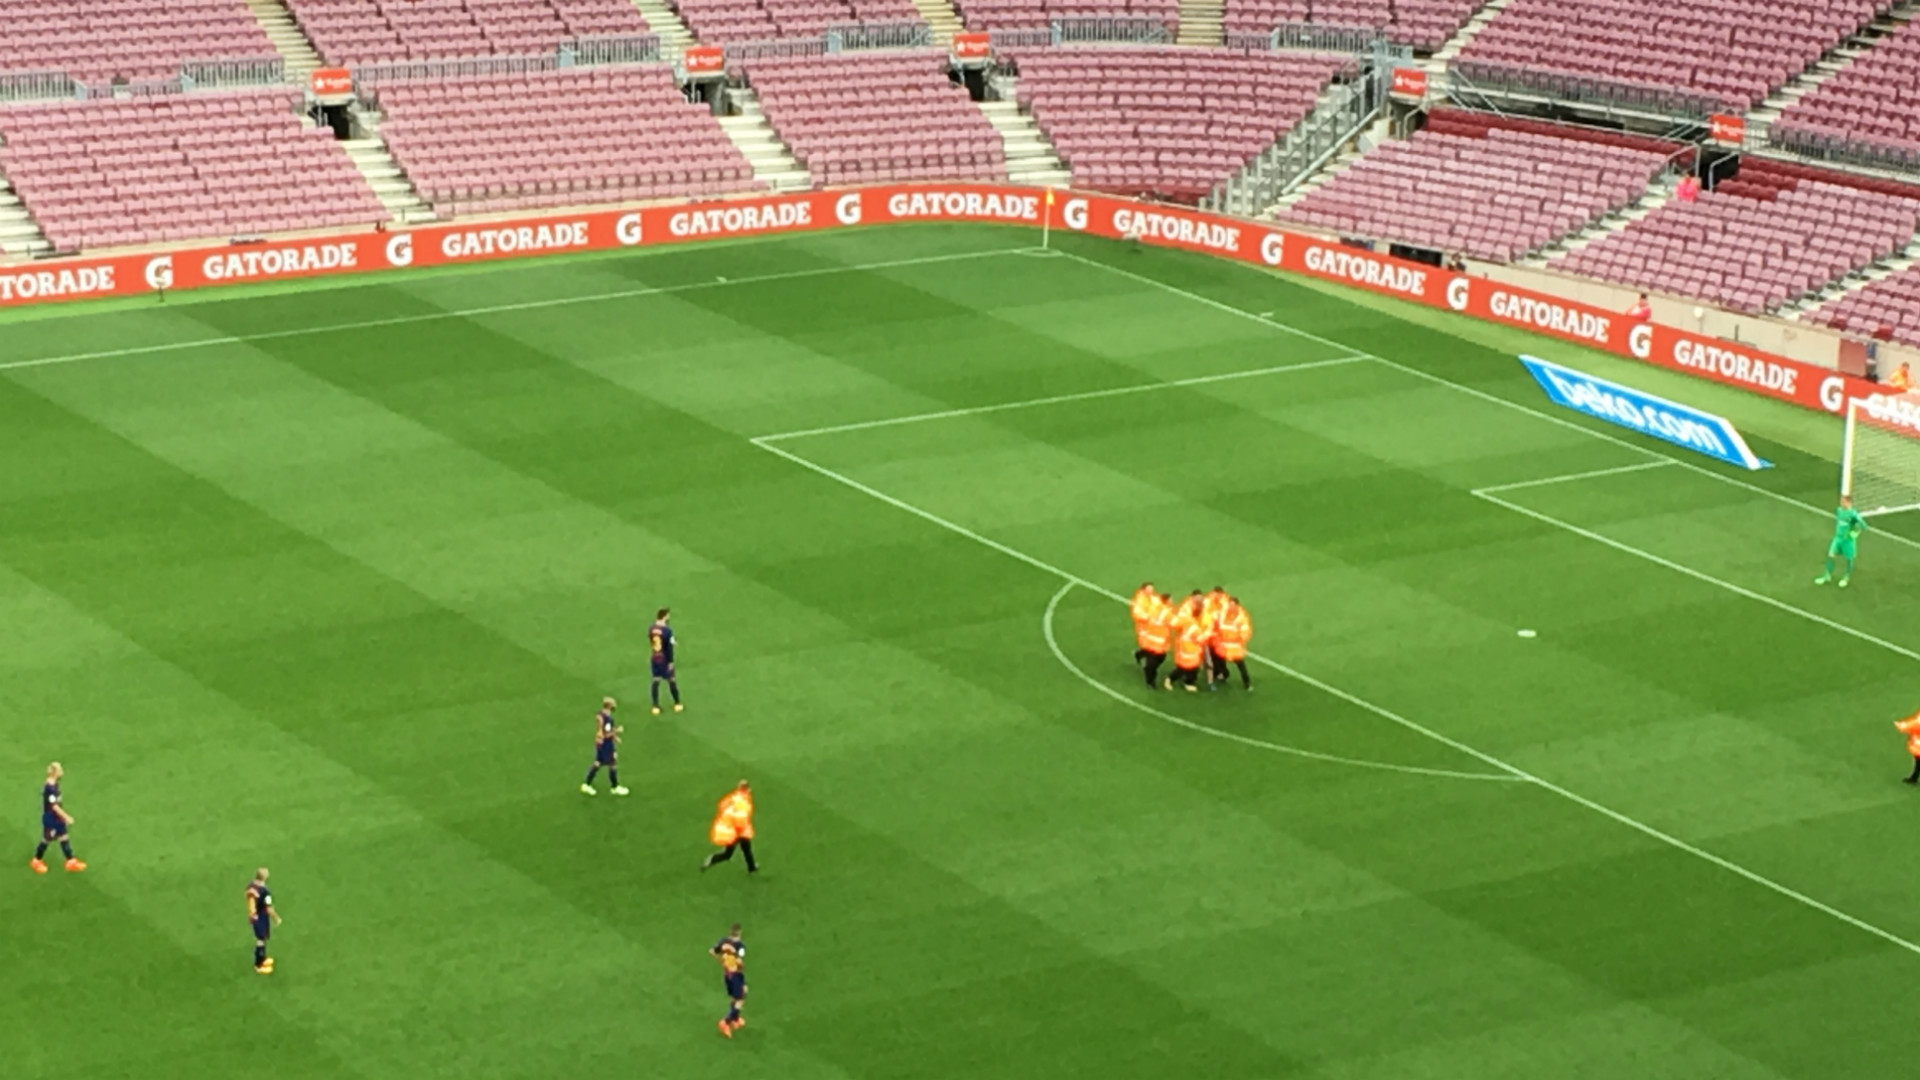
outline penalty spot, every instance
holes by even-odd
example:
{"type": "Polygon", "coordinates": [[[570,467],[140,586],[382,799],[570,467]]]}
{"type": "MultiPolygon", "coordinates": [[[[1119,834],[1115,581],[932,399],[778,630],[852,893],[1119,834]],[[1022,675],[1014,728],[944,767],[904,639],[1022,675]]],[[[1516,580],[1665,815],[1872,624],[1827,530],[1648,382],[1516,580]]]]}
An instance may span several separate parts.
{"type": "Polygon", "coordinates": [[[1537,637],[1537,632],[1532,629],[1521,629],[1517,631],[1517,636],[1524,639],[1531,639],[1537,637]]]}

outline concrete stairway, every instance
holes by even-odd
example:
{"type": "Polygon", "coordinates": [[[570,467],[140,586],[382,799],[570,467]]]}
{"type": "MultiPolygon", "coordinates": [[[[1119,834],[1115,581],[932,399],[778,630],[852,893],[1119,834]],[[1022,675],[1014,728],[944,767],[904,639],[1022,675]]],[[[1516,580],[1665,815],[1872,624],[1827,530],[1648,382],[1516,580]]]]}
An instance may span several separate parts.
{"type": "Polygon", "coordinates": [[[397,224],[413,224],[437,220],[433,210],[419,194],[391,154],[377,131],[381,113],[363,108],[355,113],[362,135],[340,144],[397,224]]]}
{"type": "Polygon", "coordinates": [[[1021,111],[1013,98],[1015,79],[1002,80],[1007,100],[980,102],[978,106],[998,132],[1002,140],[1010,179],[1013,183],[1060,187],[1068,186],[1072,176],[1052,145],[1030,115],[1021,111]]]}
{"type": "Polygon", "coordinates": [[[645,19],[651,32],[659,37],[664,55],[670,58],[678,57],[687,46],[698,43],[696,38],[676,11],[664,0],[632,0],[645,19]]]}
{"type": "Polygon", "coordinates": [[[935,45],[944,48],[950,44],[953,34],[960,32],[963,28],[961,17],[948,0],[913,0],[914,5],[921,17],[930,27],[935,45]]]}
{"type": "Polygon", "coordinates": [[[1859,33],[1849,38],[1800,75],[1788,82],[1766,98],[1747,117],[1749,134],[1763,135],[1785,110],[1816,90],[1868,52],[1888,35],[1920,14],[1920,2],[1905,0],[1891,8],[1859,33]]]}
{"type": "Polygon", "coordinates": [[[306,85],[310,72],[322,66],[321,58],[281,0],[245,0],[246,4],[284,61],[288,81],[306,85]]]}
{"type": "Polygon", "coordinates": [[[1179,21],[1176,42],[1182,45],[1221,45],[1224,41],[1224,0],[1179,0],[1179,21]]]}
{"type": "Polygon", "coordinates": [[[1364,151],[1356,145],[1343,151],[1327,163],[1324,167],[1281,197],[1262,216],[1272,216],[1282,213],[1305,198],[1314,191],[1330,182],[1364,156],[1364,151]]]}
{"type": "Polygon", "coordinates": [[[1666,181],[1651,186],[1638,200],[1619,210],[1602,216],[1585,228],[1533,251],[1519,261],[1519,265],[1535,268],[1545,267],[1552,259],[1584,248],[1646,217],[1673,200],[1677,181],[1666,181]]]}
{"type": "Polygon", "coordinates": [[[1465,25],[1443,44],[1433,55],[1433,60],[1443,65],[1456,58],[1469,42],[1482,31],[1503,10],[1511,4],[1512,0],[1492,0],[1471,17],[1465,25]]]}
{"type": "Polygon", "coordinates": [[[0,255],[12,258],[41,255],[51,252],[51,245],[18,196],[4,179],[0,177],[0,255]]]}
{"type": "Polygon", "coordinates": [[[812,184],[811,178],[770,126],[753,91],[743,86],[729,89],[728,94],[739,114],[719,117],[722,128],[754,169],[755,178],[777,192],[807,190],[812,184]]]}

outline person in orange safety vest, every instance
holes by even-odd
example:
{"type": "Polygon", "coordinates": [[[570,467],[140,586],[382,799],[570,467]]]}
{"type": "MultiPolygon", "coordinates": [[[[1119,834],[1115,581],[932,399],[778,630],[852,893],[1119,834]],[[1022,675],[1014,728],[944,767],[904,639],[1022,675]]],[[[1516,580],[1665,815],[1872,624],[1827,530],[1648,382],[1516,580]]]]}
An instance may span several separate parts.
{"type": "Polygon", "coordinates": [[[1136,665],[1142,664],[1147,652],[1144,633],[1160,603],[1161,597],[1151,582],[1144,582],[1130,600],[1130,612],[1136,633],[1137,647],[1133,657],[1136,665]]]}
{"type": "Polygon", "coordinates": [[[735,788],[720,800],[710,831],[710,841],[723,849],[708,856],[701,866],[703,870],[716,864],[730,860],[737,847],[743,854],[748,872],[756,874],[757,868],[752,847],[754,833],[752,821],[753,805],[750,784],[743,778],[735,788]]]}
{"type": "Polygon", "coordinates": [[[1920,784],[1920,712],[1910,717],[1895,722],[1895,727],[1907,736],[1907,748],[1914,761],[1913,771],[1904,781],[1909,784],[1920,784]]]}
{"type": "Polygon", "coordinates": [[[1212,629],[1194,604],[1196,613],[1189,615],[1185,605],[1174,621],[1174,649],[1175,671],[1166,681],[1166,689],[1172,689],[1176,683],[1184,685],[1189,692],[1196,692],[1199,673],[1202,667],[1212,629]]]}
{"type": "Polygon", "coordinates": [[[1251,618],[1236,597],[1229,597],[1220,617],[1213,627],[1214,633],[1211,650],[1213,671],[1216,685],[1227,680],[1229,662],[1237,667],[1245,689],[1251,690],[1251,682],[1245,660],[1252,632],[1251,618]]]}
{"type": "Polygon", "coordinates": [[[1136,623],[1136,661],[1141,667],[1149,690],[1157,688],[1158,673],[1170,650],[1174,637],[1173,621],[1177,612],[1171,597],[1165,594],[1157,594],[1149,618],[1143,623],[1136,623]]]}

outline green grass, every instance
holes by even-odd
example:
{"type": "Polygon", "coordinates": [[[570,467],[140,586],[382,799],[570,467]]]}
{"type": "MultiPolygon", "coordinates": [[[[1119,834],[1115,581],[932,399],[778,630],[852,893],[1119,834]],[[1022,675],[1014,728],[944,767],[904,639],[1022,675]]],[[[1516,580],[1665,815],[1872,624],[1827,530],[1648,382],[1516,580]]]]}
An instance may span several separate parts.
{"type": "Polygon", "coordinates": [[[1904,762],[1890,719],[1911,709],[1920,548],[1899,535],[1868,536],[1854,589],[1814,589],[1833,489],[1837,422],[1575,348],[1195,257],[1066,238],[1066,258],[1015,253],[1026,233],[947,227],[877,230],[10,319],[0,349],[0,776],[10,777],[24,864],[40,768],[61,758],[87,875],[0,873],[0,1016],[8,1079],[731,1077],[1851,1078],[1896,1075],[1911,1052],[1897,1014],[1919,965],[1904,762]],[[1754,476],[1674,464],[1475,496],[1474,490],[1645,463],[1668,448],[1548,410],[1512,354],[1525,349],[1732,415],[1777,468],[1754,476]],[[1136,686],[1122,594],[1146,577],[1174,589],[1225,582],[1248,603],[1259,634],[1256,694],[1150,695],[1136,686]],[[756,783],[763,874],[696,872],[714,800],[741,775],[756,783]],[[669,603],[681,633],[685,715],[647,719],[644,623],[669,603]],[[752,1026],[728,1044],[711,1027],[725,1005],[707,946],[738,919],[752,947],[752,1026]],[[577,793],[600,694],[625,702],[627,801],[577,793]],[[270,980],[252,975],[240,890],[265,863],[285,916],[270,980]],[[962,414],[756,442],[758,437],[952,410],[962,414]],[[1191,382],[1296,363],[1301,371],[1191,382]]]}

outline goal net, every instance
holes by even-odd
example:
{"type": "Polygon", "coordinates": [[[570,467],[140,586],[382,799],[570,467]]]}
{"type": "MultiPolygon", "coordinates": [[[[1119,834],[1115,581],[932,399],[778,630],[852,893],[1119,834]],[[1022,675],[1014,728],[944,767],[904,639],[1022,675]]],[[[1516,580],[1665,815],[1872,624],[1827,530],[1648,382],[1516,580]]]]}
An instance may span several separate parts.
{"type": "Polygon", "coordinates": [[[1855,510],[1866,516],[1920,509],[1920,391],[1900,394],[1876,394],[1866,399],[1849,399],[1845,416],[1841,494],[1852,496],[1855,510]]]}

